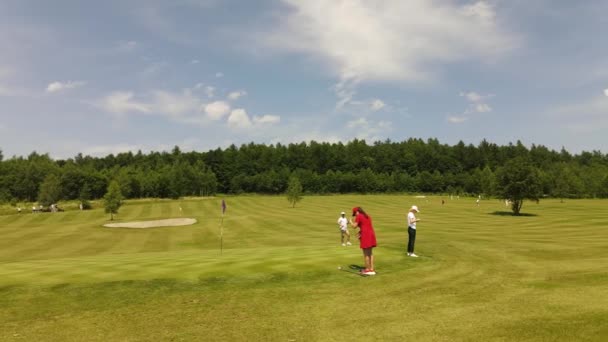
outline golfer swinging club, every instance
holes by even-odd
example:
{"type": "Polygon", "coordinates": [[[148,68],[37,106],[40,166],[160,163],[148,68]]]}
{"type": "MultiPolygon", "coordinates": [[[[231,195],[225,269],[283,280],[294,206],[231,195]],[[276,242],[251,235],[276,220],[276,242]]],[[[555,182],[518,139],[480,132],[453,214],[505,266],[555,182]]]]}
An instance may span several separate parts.
{"type": "Polygon", "coordinates": [[[337,222],[338,223],[341,234],[341,242],[342,246],[349,246],[351,245],[350,238],[350,234],[348,230],[348,221],[345,216],[345,212],[341,212],[341,216],[339,218],[337,222]],[[346,239],[346,244],[345,241],[345,237],[346,239]]]}
{"type": "Polygon", "coordinates": [[[352,210],[353,221],[351,218],[351,225],[355,228],[359,228],[359,233],[360,247],[363,252],[365,267],[360,273],[363,275],[376,275],[374,268],[373,248],[377,246],[376,239],[371,217],[360,207],[354,207],[352,210]]]}

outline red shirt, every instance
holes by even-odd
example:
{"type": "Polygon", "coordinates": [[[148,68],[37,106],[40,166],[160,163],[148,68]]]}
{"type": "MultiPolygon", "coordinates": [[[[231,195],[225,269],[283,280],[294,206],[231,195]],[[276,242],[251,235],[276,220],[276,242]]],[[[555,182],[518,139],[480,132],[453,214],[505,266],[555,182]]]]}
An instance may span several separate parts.
{"type": "Polygon", "coordinates": [[[377,245],[374,229],[372,224],[372,220],[370,216],[366,216],[360,213],[355,217],[355,221],[360,229],[359,240],[360,238],[360,248],[365,248],[376,247],[377,245]]]}

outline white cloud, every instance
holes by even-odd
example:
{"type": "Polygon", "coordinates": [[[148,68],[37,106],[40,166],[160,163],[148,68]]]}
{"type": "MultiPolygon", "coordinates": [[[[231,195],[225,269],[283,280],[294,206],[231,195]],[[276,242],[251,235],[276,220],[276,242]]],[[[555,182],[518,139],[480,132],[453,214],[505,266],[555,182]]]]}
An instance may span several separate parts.
{"type": "Polygon", "coordinates": [[[86,83],[87,82],[79,81],[72,81],[62,82],[56,81],[51,83],[47,86],[46,91],[49,93],[54,93],[63,91],[67,89],[72,89],[80,87],[85,85],[86,83]]]}
{"type": "Polygon", "coordinates": [[[386,105],[382,100],[378,99],[374,99],[371,103],[370,106],[371,110],[375,112],[376,111],[383,109],[386,105]]]}
{"type": "Polygon", "coordinates": [[[352,103],[353,99],[356,94],[356,88],[360,80],[354,79],[343,79],[333,86],[332,88],[338,99],[338,101],[335,106],[336,109],[343,109],[347,105],[352,103]]]}
{"type": "Polygon", "coordinates": [[[391,0],[375,1],[363,0],[341,1],[309,0],[283,0],[291,9],[273,31],[263,35],[263,40],[274,49],[301,52],[325,61],[341,80],[397,80],[415,82],[431,79],[436,64],[464,60],[483,60],[502,56],[516,46],[517,38],[500,26],[495,8],[485,1],[478,1],[471,5],[460,6],[456,1],[444,2],[439,6],[435,1],[419,0],[391,0]]]}
{"type": "Polygon", "coordinates": [[[178,117],[183,115],[196,113],[200,105],[200,100],[192,94],[191,90],[187,89],[180,93],[173,93],[165,91],[156,91],[153,93],[154,97],[154,102],[152,110],[154,112],[165,114],[171,117],[178,117]]]}
{"type": "Polygon", "coordinates": [[[336,110],[356,113],[361,115],[365,115],[382,110],[385,111],[391,111],[394,109],[382,100],[377,98],[373,99],[368,99],[362,100],[355,97],[357,93],[355,88],[359,82],[350,82],[340,82],[332,87],[338,99],[335,108],[336,110]]]}
{"type": "Polygon", "coordinates": [[[101,102],[101,107],[105,110],[111,113],[122,114],[124,113],[135,112],[147,113],[150,112],[150,106],[147,104],[133,100],[134,94],[131,92],[114,92],[104,98],[101,102]]]}
{"type": "Polygon", "coordinates": [[[242,129],[250,128],[252,125],[251,121],[247,113],[244,109],[239,108],[232,111],[228,119],[228,123],[229,127],[233,128],[242,129]]]}
{"type": "Polygon", "coordinates": [[[608,88],[604,90],[604,95],[607,96],[608,96],[608,88]]]}
{"type": "Polygon", "coordinates": [[[256,124],[275,124],[280,122],[280,116],[270,115],[265,115],[261,116],[254,116],[252,121],[256,124]]]}
{"type": "Polygon", "coordinates": [[[387,132],[392,130],[392,123],[387,121],[380,121],[376,123],[370,121],[363,117],[347,122],[346,127],[354,131],[357,138],[362,139],[368,139],[372,141],[382,140],[382,137],[387,137],[387,132]]]}
{"type": "Polygon", "coordinates": [[[468,120],[468,117],[458,116],[449,116],[447,119],[447,120],[449,123],[458,124],[462,123],[468,120]]]}
{"type": "Polygon", "coordinates": [[[204,106],[203,110],[207,115],[208,118],[215,121],[219,120],[227,114],[230,110],[230,106],[227,102],[223,101],[215,101],[204,106]]]}
{"type": "Polygon", "coordinates": [[[194,60],[191,60],[190,64],[194,64],[193,65],[201,63],[200,62],[200,61],[196,59],[192,59],[194,60]]]}
{"type": "Polygon", "coordinates": [[[479,113],[484,113],[493,111],[492,110],[492,109],[488,104],[484,103],[479,103],[474,106],[475,111],[479,113]]]}
{"type": "Polygon", "coordinates": [[[461,97],[465,97],[469,103],[469,107],[464,114],[481,113],[487,113],[493,110],[491,106],[485,102],[486,100],[491,98],[494,96],[493,94],[483,95],[473,91],[467,93],[463,92],[459,93],[461,97]]]}
{"type": "Polygon", "coordinates": [[[496,16],[495,12],[491,5],[484,1],[479,1],[475,3],[470,5],[465,5],[461,11],[467,16],[477,18],[486,23],[491,24],[493,23],[496,16]]]}
{"type": "Polygon", "coordinates": [[[214,97],[215,87],[211,86],[206,86],[204,90],[204,91],[208,98],[212,98],[214,97]]]}
{"type": "Polygon", "coordinates": [[[475,92],[470,92],[466,93],[462,92],[461,91],[460,96],[465,96],[469,102],[480,102],[483,98],[482,96],[475,92]]]}
{"type": "Polygon", "coordinates": [[[225,75],[221,72],[217,72],[215,75],[216,78],[221,78],[225,75]]]}
{"type": "Polygon", "coordinates": [[[229,92],[228,99],[232,100],[236,100],[243,96],[247,95],[247,93],[248,92],[240,90],[242,91],[235,91],[230,93],[229,92]]]}

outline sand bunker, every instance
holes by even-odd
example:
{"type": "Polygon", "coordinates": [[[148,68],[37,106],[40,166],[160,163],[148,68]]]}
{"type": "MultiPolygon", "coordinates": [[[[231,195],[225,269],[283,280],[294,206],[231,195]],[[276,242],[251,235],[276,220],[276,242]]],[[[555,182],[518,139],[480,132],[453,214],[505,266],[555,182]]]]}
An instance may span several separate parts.
{"type": "Polygon", "coordinates": [[[197,222],[197,220],[192,218],[174,218],[170,219],[147,221],[126,222],[106,224],[105,223],[104,227],[117,228],[152,228],[159,227],[178,226],[182,226],[191,225],[197,222]]]}

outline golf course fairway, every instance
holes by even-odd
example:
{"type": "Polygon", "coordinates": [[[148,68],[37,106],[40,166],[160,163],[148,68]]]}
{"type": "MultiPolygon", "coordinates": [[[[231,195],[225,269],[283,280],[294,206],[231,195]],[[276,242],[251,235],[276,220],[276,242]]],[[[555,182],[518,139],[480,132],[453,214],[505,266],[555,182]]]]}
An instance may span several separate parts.
{"type": "Polygon", "coordinates": [[[101,209],[50,213],[25,213],[0,216],[0,341],[456,341],[606,341],[608,331],[608,200],[566,200],[550,199],[524,203],[521,216],[512,216],[502,200],[482,200],[477,207],[475,198],[425,197],[403,195],[358,195],[306,196],[293,209],[284,196],[247,196],[225,197],[227,208],[222,219],[221,198],[191,198],[180,200],[147,200],[127,201],[113,221],[122,222],[186,218],[197,219],[194,225],[143,229],[105,228],[110,216],[101,209]],[[364,262],[353,230],[353,246],[342,247],[336,222],[341,211],[349,212],[353,206],[362,206],[372,218],[379,245],[374,251],[377,276],[362,277],[350,271],[364,262]],[[415,259],[406,256],[407,230],[404,218],[411,204],[420,207],[415,259]],[[220,231],[223,245],[220,252],[220,231]]]}

